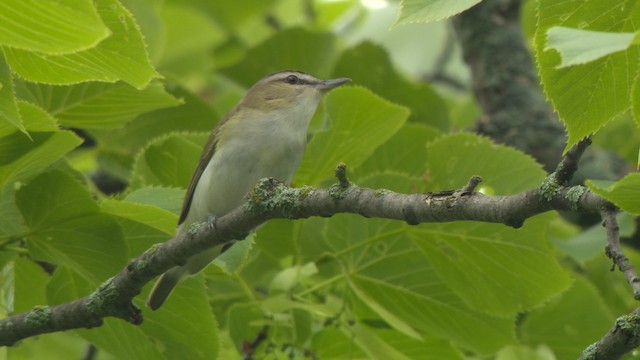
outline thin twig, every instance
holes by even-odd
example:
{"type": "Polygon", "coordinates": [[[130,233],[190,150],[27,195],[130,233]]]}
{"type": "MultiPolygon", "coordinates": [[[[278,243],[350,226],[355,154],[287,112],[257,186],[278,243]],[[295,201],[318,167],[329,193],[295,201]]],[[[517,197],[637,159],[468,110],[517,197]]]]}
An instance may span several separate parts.
{"type": "Polygon", "coordinates": [[[565,186],[569,185],[570,181],[577,170],[579,161],[586,149],[591,143],[591,137],[589,136],[581,140],[576,144],[572,146],[570,150],[563,156],[556,169],[556,178],[559,183],[565,186]]]}
{"type": "Polygon", "coordinates": [[[606,255],[613,261],[611,270],[614,271],[616,266],[623,272],[632,290],[635,299],[640,301],[640,281],[636,270],[624,253],[620,244],[619,237],[619,227],[616,218],[616,209],[605,209],[600,212],[603,221],[603,225],[606,229],[607,239],[607,244],[605,248],[606,255]]]}

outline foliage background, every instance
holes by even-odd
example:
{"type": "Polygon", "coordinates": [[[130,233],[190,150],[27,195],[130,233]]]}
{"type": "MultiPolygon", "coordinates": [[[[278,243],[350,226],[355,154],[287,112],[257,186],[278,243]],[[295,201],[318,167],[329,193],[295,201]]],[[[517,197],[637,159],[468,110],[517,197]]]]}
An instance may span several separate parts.
{"type": "MultiPolygon", "coordinates": [[[[540,186],[547,173],[531,156],[469,132],[482,112],[473,100],[469,74],[448,21],[439,21],[472,6],[476,1],[405,0],[401,3],[378,1],[340,1],[248,0],[241,2],[190,0],[78,0],[70,7],[63,1],[6,0],[0,3],[0,168],[0,312],[4,317],[44,304],[57,304],[88,294],[137,255],[172,236],[182,198],[208,132],[250,85],[269,72],[290,68],[304,70],[322,78],[349,76],[353,85],[329,93],[312,123],[307,151],[293,183],[323,187],[331,184],[334,165],[347,162],[352,180],[361,186],[405,192],[435,191],[462,187],[473,174],[483,176],[483,193],[508,195],[540,186]]],[[[398,222],[345,215],[299,221],[271,221],[209,269],[180,286],[160,311],[150,312],[142,305],[146,292],[136,299],[146,318],[140,328],[111,318],[100,328],[45,335],[0,350],[4,357],[15,359],[80,357],[91,343],[100,359],[241,358],[241,349],[267,324],[269,338],[258,347],[256,357],[422,359],[573,359],[611,327],[615,317],[634,309],[633,297],[621,274],[609,272],[610,262],[603,255],[604,231],[598,224],[579,228],[553,212],[534,217],[518,230],[499,225],[468,222],[411,226],[398,222]]],[[[569,146],[595,131],[594,148],[617,154],[631,169],[637,162],[637,45],[633,42],[640,7],[631,1],[526,1],[522,8],[523,32],[536,59],[543,90],[568,129],[569,146]],[[592,32],[571,33],[573,29],[628,34],[597,43],[592,32]]],[[[627,211],[619,216],[624,237],[634,236],[638,181],[635,172],[616,184],[597,171],[585,174],[592,189],[627,211]]],[[[638,260],[632,246],[626,255],[638,260]]]]}

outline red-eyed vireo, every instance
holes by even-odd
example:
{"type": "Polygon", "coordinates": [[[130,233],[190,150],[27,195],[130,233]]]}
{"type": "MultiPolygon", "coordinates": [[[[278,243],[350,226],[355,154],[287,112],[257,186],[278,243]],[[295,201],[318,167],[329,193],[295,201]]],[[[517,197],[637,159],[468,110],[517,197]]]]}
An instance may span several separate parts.
{"type": "MultiPolygon", "coordinates": [[[[236,106],[226,114],[213,130],[206,144],[185,196],[177,230],[178,235],[186,232],[193,223],[206,221],[212,217],[220,217],[240,206],[245,200],[245,196],[257,183],[260,179],[270,177],[290,182],[302,158],[306,143],[307,129],[323,93],[351,80],[347,78],[320,80],[305,72],[286,70],[267,75],[252,86],[236,106]]],[[[147,300],[147,305],[154,310],[160,307],[180,280],[203,269],[221,253],[223,245],[205,251],[189,259],[185,265],[172,268],[157,281],[147,300]]]]}

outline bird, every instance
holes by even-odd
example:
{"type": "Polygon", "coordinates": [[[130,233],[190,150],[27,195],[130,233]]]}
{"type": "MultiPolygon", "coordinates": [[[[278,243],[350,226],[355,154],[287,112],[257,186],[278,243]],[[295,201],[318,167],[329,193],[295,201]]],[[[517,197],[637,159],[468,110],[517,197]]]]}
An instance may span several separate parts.
{"type": "MultiPolygon", "coordinates": [[[[347,78],[321,80],[306,72],[294,70],[283,70],[266,75],[252,86],[241,99],[216,125],[210,135],[188,186],[179,218],[176,232],[178,236],[187,232],[192,224],[207,221],[211,224],[216,217],[221,217],[243,204],[246,196],[261,178],[273,178],[290,183],[303,155],[306,145],[308,127],[323,94],[351,80],[347,78]]],[[[226,249],[225,244],[220,244],[189,258],[185,264],[171,268],[157,280],[146,302],[148,307],[153,310],[160,308],[175,287],[181,280],[202,270],[226,249]]]]}

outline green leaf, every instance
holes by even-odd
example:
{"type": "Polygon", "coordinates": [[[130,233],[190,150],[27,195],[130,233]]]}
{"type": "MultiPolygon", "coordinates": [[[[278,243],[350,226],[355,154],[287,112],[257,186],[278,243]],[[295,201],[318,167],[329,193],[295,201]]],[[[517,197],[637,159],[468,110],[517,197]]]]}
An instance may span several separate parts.
{"type": "Polygon", "coordinates": [[[558,68],[581,64],[596,60],[619,51],[625,50],[634,43],[636,33],[594,31],[577,29],[559,26],[555,26],[547,29],[547,34],[548,44],[546,49],[555,49],[560,53],[562,60],[558,68]]]}
{"type": "Polygon", "coordinates": [[[22,82],[17,89],[20,96],[24,99],[40,106],[59,120],[62,125],[73,127],[100,129],[110,129],[119,128],[140,114],[154,110],[179,105],[181,101],[166,93],[160,83],[154,83],[142,90],[137,90],[123,83],[112,84],[96,83],[97,82],[66,86],[55,86],[22,82]]]}
{"type": "MultiPolygon", "coordinates": [[[[387,141],[376,149],[368,159],[354,170],[355,180],[366,176],[382,172],[397,172],[403,174],[419,177],[423,176],[425,171],[428,157],[427,148],[427,143],[433,140],[440,135],[440,132],[430,127],[414,123],[406,123],[387,141]]],[[[391,186],[392,182],[387,185],[383,185],[380,187],[388,187],[395,191],[408,191],[408,189],[400,190],[391,186]]],[[[379,188],[375,186],[372,188],[379,188]]]]}
{"type": "Polygon", "coordinates": [[[535,349],[525,346],[509,346],[502,349],[496,356],[496,360],[556,360],[556,358],[552,351],[547,347],[543,345],[539,346],[535,349]]]}
{"type": "MultiPolygon", "coordinates": [[[[440,293],[436,296],[427,296],[393,283],[391,278],[384,282],[364,277],[353,277],[353,284],[366,294],[368,299],[375,299],[378,305],[394,312],[397,317],[410,325],[431,335],[449,339],[463,347],[468,348],[480,354],[489,354],[494,352],[502,346],[515,343],[510,320],[502,320],[477,314],[467,309],[460,308],[457,304],[441,300],[444,294],[440,293]],[[464,324],[463,328],[458,324],[464,324]]],[[[423,280],[429,279],[428,283],[433,289],[433,278],[423,278],[423,280]]],[[[412,276],[419,276],[420,272],[417,268],[412,276]]]]}
{"type": "Polygon", "coordinates": [[[480,188],[490,188],[495,194],[506,195],[528,190],[534,187],[538,187],[544,179],[545,173],[540,165],[531,157],[513,148],[492,143],[489,139],[468,133],[460,133],[443,137],[429,144],[426,149],[430,155],[428,161],[429,177],[427,181],[431,184],[431,189],[439,190],[460,188],[465,185],[471,176],[478,175],[483,179],[480,188]]]}
{"type": "Polygon", "coordinates": [[[45,290],[50,277],[40,265],[31,260],[24,257],[16,257],[14,260],[14,294],[15,292],[13,313],[16,314],[29,310],[35,306],[40,305],[47,304],[45,290]]]}
{"type": "Polygon", "coordinates": [[[398,16],[393,26],[402,24],[419,23],[425,23],[445,19],[457,14],[468,9],[482,0],[402,0],[398,16]]]}
{"type": "Polygon", "coordinates": [[[175,228],[177,220],[176,215],[167,211],[151,205],[138,204],[125,201],[121,201],[110,199],[105,199],[100,204],[103,212],[115,216],[124,218],[146,226],[171,236],[175,235],[175,228]]]}
{"type": "Polygon", "coordinates": [[[59,131],[52,133],[32,133],[30,141],[25,134],[17,133],[0,138],[0,186],[13,185],[17,182],[24,181],[40,172],[48,166],[52,164],[80,144],[83,141],[70,131],[59,131]]]}
{"type": "MultiPolygon", "coordinates": [[[[6,135],[17,129],[23,132],[27,132],[22,122],[22,118],[19,112],[15,96],[12,75],[2,56],[0,56],[0,136],[6,135]]],[[[2,31],[0,25],[0,32],[2,31]]]]}
{"type": "Polygon", "coordinates": [[[629,213],[636,214],[640,214],[640,173],[631,173],[626,176],[617,182],[613,183],[607,181],[587,180],[586,183],[593,192],[605,198],[629,213]]]}
{"type": "Polygon", "coordinates": [[[449,110],[443,99],[428,85],[424,83],[411,82],[403,77],[394,69],[388,54],[381,46],[368,42],[364,42],[355,47],[344,51],[337,63],[333,73],[333,77],[348,77],[353,80],[353,84],[366,86],[377,94],[400,105],[405,106],[411,110],[409,120],[429,125],[441,130],[447,130],[449,126],[449,110]]]}
{"type": "MultiPolygon", "coordinates": [[[[216,359],[220,347],[217,322],[211,311],[202,277],[196,276],[181,282],[175,289],[159,311],[145,313],[145,322],[140,326],[146,335],[163,344],[163,353],[166,359],[216,359]]],[[[141,297],[138,306],[144,306],[141,297]]]]}
{"type": "Polygon", "coordinates": [[[131,183],[133,189],[150,185],[186,188],[197,165],[198,160],[202,151],[202,147],[206,140],[207,135],[170,135],[163,138],[158,139],[152,143],[138,155],[134,167],[131,183]]]}
{"type": "Polygon", "coordinates": [[[304,252],[316,253],[308,257],[316,258],[324,252],[330,251],[342,266],[327,274],[330,270],[323,267],[324,275],[333,277],[336,281],[346,278],[350,289],[372,312],[357,318],[379,317],[395,329],[415,338],[417,334],[446,338],[461,346],[483,354],[488,354],[515,341],[512,329],[512,320],[502,319],[479,313],[466,306],[461,298],[454,294],[436,271],[430,260],[405,234],[411,229],[399,222],[376,219],[361,219],[351,216],[339,215],[326,220],[322,240],[325,249],[319,250],[317,244],[308,249],[307,243],[318,242],[317,238],[310,241],[302,234],[300,246],[304,252]],[[465,323],[463,328],[455,324],[465,323]]]}
{"type": "Polygon", "coordinates": [[[79,0],[72,3],[60,0],[47,1],[29,0],[3,0],[0,5],[0,45],[26,50],[49,54],[62,54],[75,52],[91,48],[110,35],[109,29],[105,26],[93,5],[93,0],[79,0]]]}
{"type": "Polygon", "coordinates": [[[141,188],[131,192],[125,198],[126,201],[142,204],[152,205],[168,211],[177,215],[181,212],[181,206],[186,192],[183,189],[171,188],[145,187],[147,188],[141,188]]]}
{"type": "Polygon", "coordinates": [[[19,99],[18,104],[19,110],[24,120],[24,125],[26,130],[34,132],[53,132],[59,129],[57,122],[57,120],[44,110],[36,105],[27,102],[19,99]]]}
{"type": "Polygon", "coordinates": [[[142,114],[121,128],[117,129],[91,129],[91,134],[97,138],[103,147],[109,150],[130,155],[134,155],[152,140],[174,132],[210,132],[220,117],[210,106],[197,96],[180,87],[169,87],[169,93],[176,98],[182,99],[183,105],[168,107],[142,114]]]}
{"type": "Polygon", "coordinates": [[[128,258],[127,251],[120,228],[112,217],[99,213],[99,209],[86,188],[68,175],[57,171],[42,174],[18,190],[16,194],[16,203],[24,218],[29,231],[27,242],[30,254],[36,259],[66,266],[96,285],[116,273],[125,265],[128,258]]]}
{"type": "Polygon", "coordinates": [[[370,359],[377,359],[384,360],[388,359],[409,360],[410,358],[406,356],[401,352],[383,341],[366,327],[359,323],[356,323],[347,329],[348,335],[352,335],[355,343],[367,354],[370,359]]]}
{"type": "Polygon", "coordinates": [[[325,99],[326,112],[331,120],[331,127],[328,131],[316,133],[309,143],[304,157],[294,180],[296,184],[317,185],[321,181],[332,176],[334,168],[338,163],[343,162],[352,167],[356,167],[372,154],[375,149],[386,141],[397,131],[402,127],[408,115],[408,109],[392,104],[361,88],[343,88],[332,91],[325,99]]]}
{"type": "Polygon", "coordinates": [[[180,60],[201,54],[205,54],[221,44],[226,38],[226,33],[209,17],[204,14],[196,8],[187,4],[170,2],[163,5],[161,14],[166,33],[163,51],[160,66],[173,63],[180,60]],[[198,34],[198,36],[193,36],[193,34],[198,34]]]}
{"type": "Polygon", "coordinates": [[[231,67],[220,70],[220,72],[237,81],[247,88],[269,73],[286,69],[293,69],[308,72],[317,77],[322,78],[327,76],[335,59],[336,49],[336,37],[329,33],[314,33],[303,29],[295,28],[280,31],[266,41],[249,50],[241,62],[231,67]]]}
{"type": "Polygon", "coordinates": [[[112,34],[96,46],[83,51],[62,55],[51,55],[8,47],[3,48],[6,60],[13,71],[28,81],[51,84],[73,84],[81,82],[92,81],[114,82],[122,80],[139,89],[146,87],[152,79],[159,76],[150,63],[142,36],[134,19],[126,8],[121,5],[117,0],[98,0],[96,4],[100,17],[112,34]]]}
{"type": "Polygon", "coordinates": [[[587,346],[603,336],[612,326],[614,319],[599,294],[589,282],[578,276],[573,286],[560,298],[553,301],[546,306],[530,313],[524,318],[520,331],[522,342],[531,346],[535,346],[539,344],[545,344],[551,348],[559,360],[577,358],[587,346]]]}
{"type": "MultiPolygon", "coordinates": [[[[556,67],[561,63],[559,54],[554,50],[548,50],[547,32],[551,27],[558,26],[593,31],[620,32],[633,32],[637,30],[634,20],[640,15],[640,8],[621,2],[612,3],[604,0],[570,0],[559,2],[555,0],[541,0],[538,5],[538,27],[535,39],[535,47],[540,77],[547,97],[552,103],[560,118],[566,125],[569,137],[566,150],[584,137],[599,130],[605,124],[629,109],[632,97],[632,90],[637,80],[639,50],[637,46],[631,46],[627,50],[616,52],[582,65],[563,68],[556,67]]],[[[588,47],[595,46],[590,41],[588,47]]]]}
{"type": "MultiPolygon", "coordinates": [[[[559,265],[546,243],[546,224],[549,220],[545,215],[528,219],[523,228],[514,229],[498,224],[467,223],[430,224],[410,229],[409,234],[429,258],[434,267],[450,288],[472,308],[499,316],[510,316],[516,313],[539,305],[568,286],[569,278],[559,265]]],[[[493,144],[490,140],[471,134],[460,133],[443,137],[428,145],[429,158],[428,163],[431,185],[436,189],[453,189],[462,187],[472,175],[479,175],[483,177],[482,187],[496,194],[512,194],[539,186],[544,178],[544,171],[532,158],[512,148],[493,144]]]]}
{"type": "Polygon", "coordinates": [[[434,268],[452,290],[471,308],[498,316],[509,316],[538,306],[567,288],[570,284],[570,277],[559,265],[545,241],[546,225],[550,220],[546,215],[529,219],[522,228],[516,229],[497,224],[470,223],[432,224],[413,228],[408,232],[412,238],[430,260],[434,268]]]}

